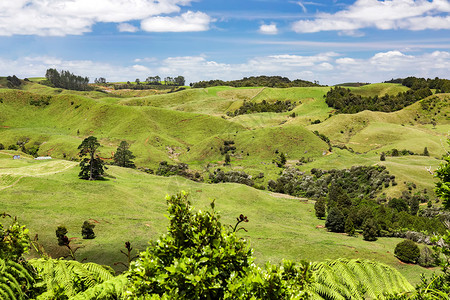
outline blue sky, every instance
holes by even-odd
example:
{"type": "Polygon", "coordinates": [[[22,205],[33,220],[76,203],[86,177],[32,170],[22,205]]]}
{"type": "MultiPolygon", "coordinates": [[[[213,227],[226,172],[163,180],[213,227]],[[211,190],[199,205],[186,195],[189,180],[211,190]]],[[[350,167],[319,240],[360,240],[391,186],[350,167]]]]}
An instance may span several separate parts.
{"type": "Polygon", "coordinates": [[[294,79],[317,80],[325,85],[351,81],[380,82],[391,78],[412,76],[450,78],[450,1],[446,0],[344,0],[309,1],[305,0],[120,0],[16,0],[0,2],[0,75],[16,74],[20,77],[44,76],[46,68],[56,68],[92,78],[104,77],[109,81],[135,80],[157,75],[161,77],[183,75],[187,82],[214,79],[232,80],[254,75],[280,75],[294,79]]]}

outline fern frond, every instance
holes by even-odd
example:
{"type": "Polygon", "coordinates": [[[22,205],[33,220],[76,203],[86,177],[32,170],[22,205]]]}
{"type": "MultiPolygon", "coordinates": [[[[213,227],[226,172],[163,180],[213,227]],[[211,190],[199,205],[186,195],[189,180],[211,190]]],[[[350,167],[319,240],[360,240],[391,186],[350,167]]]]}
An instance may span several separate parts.
{"type": "Polygon", "coordinates": [[[413,287],[398,271],[382,263],[367,260],[351,259],[340,259],[314,264],[313,268],[316,278],[316,283],[312,285],[312,292],[326,299],[362,299],[373,298],[384,299],[386,294],[395,294],[412,291],[413,287]]]}
{"type": "Polygon", "coordinates": [[[83,292],[78,294],[69,300],[93,300],[100,299],[104,300],[115,299],[122,299],[128,283],[127,277],[123,275],[112,278],[109,280],[90,288],[83,292]]]}
{"type": "Polygon", "coordinates": [[[78,293],[95,286],[98,284],[113,278],[111,272],[102,266],[92,263],[88,263],[84,264],[77,261],[70,261],[59,259],[47,259],[42,258],[31,260],[28,262],[38,271],[46,285],[47,294],[42,297],[51,297],[53,291],[57,291],[61,292],[68,297],[74,296],[78,293]]]}
{"type": "Polygon", "coordinates": [[[23,266],[18,263],[14,262],[10,260],[6,260],[0,259],[0,294],[2,297],[2,299],[24,299],[26,289],[30,288],[34,280],[27,270],[23,266]]]}

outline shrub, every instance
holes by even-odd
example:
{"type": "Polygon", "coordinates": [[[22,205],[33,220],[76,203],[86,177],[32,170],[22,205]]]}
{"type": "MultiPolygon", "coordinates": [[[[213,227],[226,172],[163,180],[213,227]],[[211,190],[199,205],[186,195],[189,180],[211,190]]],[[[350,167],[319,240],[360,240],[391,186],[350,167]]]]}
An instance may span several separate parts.
{"type": "Polygon", "coordinates": [[[84,221],[83,225],[82,226],[82,231],[81,231],[83,239],[93,239],[95,238],[95,234],[93,230],[93,229],[95,226],[96,225],[92,224],[88,221],[84,221]]]}
{"type": "Polygon", "coordinates": [[[382,152],[380,156],[380,161],[385,161],[386,159],[386,157],[385,152],[382,152]]]}
{"type": "Polygon", "coordinates": [[[14,144],[8,146],[8,150],[13,150],[17,151],[19,148],[19,146],[14,144]]]}
{"type": "Polygon", "coordinates": [[[402,261],[408,263],[417,263],[418,260],[420,256],[420,250],[418,246],[413,241],[409,240],[403,240],[405,241],[399,243],[396,247],[394,253],[397,258],[402,261]]]}
{"type": "Polygon", "coordinates": [[[1,142],[0,144],[0,150],[4,150],[5,148],[5,147],[1,142]]]}
{"type": "Polygon", "coordinates": [[[431,267],[435,266],[435,260],[433,256],[433,251],[429,248],[426,246],[425,246],[421,249],[420,254],[418,261],[418,264],[423,267],[431,267]]]}

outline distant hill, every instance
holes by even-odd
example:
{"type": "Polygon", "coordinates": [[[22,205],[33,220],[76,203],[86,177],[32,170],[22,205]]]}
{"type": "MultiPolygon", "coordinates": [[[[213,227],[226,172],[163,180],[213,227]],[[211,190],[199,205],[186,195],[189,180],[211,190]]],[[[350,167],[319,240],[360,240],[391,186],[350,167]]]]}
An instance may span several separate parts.
{"type": "Polygon", "coordinates": [[[202,81],[192,84],[192,88],[205,88],[215,86],[247,87],[273,87],[277,88],[298,87],[307,87],[322,86],[317,82],[312,82],[299,79],[296,79],[292,81],[286,77],[276,76],[253,76],[251,77],[245,77],[239,80],[229,81],[216,80],[202,81]]]}

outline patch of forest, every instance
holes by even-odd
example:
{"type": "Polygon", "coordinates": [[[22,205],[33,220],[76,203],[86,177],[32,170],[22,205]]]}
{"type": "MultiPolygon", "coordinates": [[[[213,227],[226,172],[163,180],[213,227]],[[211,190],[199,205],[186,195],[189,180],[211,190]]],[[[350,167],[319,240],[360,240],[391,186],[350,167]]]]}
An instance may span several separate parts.
{"type": "Polygon", "coordinates": [[[446,79],[441,79],[437,77],[433,79],[427,78],[428,79],[423,78],[419,78],[410,76],[411,77],[403,78],[392,79],[388,81],[385,81],[385,83],[399,83],[414,90],[423,89],[423,88],[436,89],[436,93],[450,93],[450,80],[446,79]]]}
{"type": "Polygon", "coordinates": [[[352,93],[350,89],[340,87],[330,88],[325,97],[327,105],[336,109],[338,113],[344,113],[351,114],[366,110],[386,112],[392,112],[400,110],[406,107],[431,95],[432,95],[431,89],[427,87],[416,89],[412,89],[405,92],[401,92],[396,95],[390,95],[386,94],[380,97],[376,95],[372,97],[364,97],[352,93]]]}
{"type": "Polygon", "coordinates": [[[447,230],[443,222],[446,216],[428,214],[425,209],[419,212],[420,203],[427,203],[431,208],[431,202],[426,190],[422,192],[414,191],[416,187],[413,183],[407,191],[403,192],[401,197],[388,199],[383,194],[377,198],[383,188],[397,185],[394,175],[390,175],[384,166],[354,166],[349,169],[329,170],[311,169],[311,176],[292,168],[285,169],[276,181],[272,180],[268,181],[268,189],[275,192],[310,198],[317,200],[315,207],[317,218],[326,218],[326,226],[328,230],[335,232],[343,232],[354,234],[357,230],[361,231],[366,239],[375,240],[380,236],[393,236],[404,237],[407,231],[422,232],[421,241],[425,240],[429,241],[429,235],[436,233],[443,234],[447,230]]]}
{"type": "Polygon", "coordinates": [[[266,112],[274,112],[278,113],[290,111],[295,108],[297,102],[291,102],[290,100],[284,101],[277,101],[273,103],[270,103],[265,100],[259,103],[244,101],[243,105],[239,108],[233,112],[227,112],[227,115],[233,117],[240,115],[247,114],[266,112]]]}
{"type": "Polygon", "coordinates": [[[252,76],[250,77],[244,77],[243,79],[230,81],[217,80],[201,81],[191,84],[192,88],[204,88],[216,86],[246,87],[268,87],[277,88],[300,87],[314,87],[321,86],[318,81],[311,82],[299,79],[296,79],[292,81],[289,78],[280,76],[252,76]]]}

